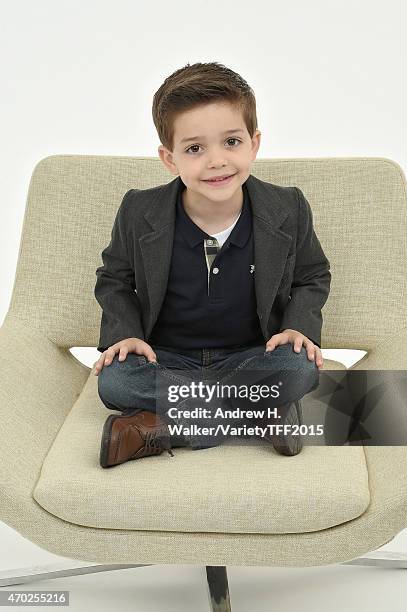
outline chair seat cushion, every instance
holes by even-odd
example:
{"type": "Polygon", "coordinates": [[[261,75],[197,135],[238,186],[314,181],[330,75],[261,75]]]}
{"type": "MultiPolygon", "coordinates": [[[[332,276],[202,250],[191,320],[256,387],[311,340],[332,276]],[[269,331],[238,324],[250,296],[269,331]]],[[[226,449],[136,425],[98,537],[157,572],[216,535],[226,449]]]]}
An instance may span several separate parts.
{"type": "Polygon", "coordinates": [[[174,448],[174,458],[164,451],[161,455],[130,461],[104,470],[98,462],[103,423],[110,414],[117,414],[104,406],[97,393],[97,377],[91,374],[83,390],[66,419],[48,452],[32,496],[46,511],[68,522],[101,529],[274,534],[311,532],[326,529],[354,519],[365,512],[370,502],[367,468],[363,446],[305,446],[297,456],[279,455],[268,442],[261,440],[254,442],[241,439],[227,440],[221,446],[194,451],[187,447],[174,448]]]}

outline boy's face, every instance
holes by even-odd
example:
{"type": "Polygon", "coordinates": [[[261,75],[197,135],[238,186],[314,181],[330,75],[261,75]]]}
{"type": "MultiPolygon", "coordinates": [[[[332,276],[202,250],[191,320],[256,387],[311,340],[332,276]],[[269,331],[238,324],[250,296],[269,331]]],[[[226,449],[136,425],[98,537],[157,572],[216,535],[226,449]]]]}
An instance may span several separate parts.
{"type": "Polygon", "coordinates": [[[252,163],[256,157],[260,142],[261,131],[257,130],[251,139],[240,111],[227,102],[212,102],[178,115],[174,123],[174,140],[172,153],[161,144],[158,149],[160,158],[172,174],[180,176],[187,189],[204,198],[213,201],[230,200],[250,175],[252,163]],[[227,183],[216,186],[206,183],[207,179],[224,175],[235,175],[227,183]]]}

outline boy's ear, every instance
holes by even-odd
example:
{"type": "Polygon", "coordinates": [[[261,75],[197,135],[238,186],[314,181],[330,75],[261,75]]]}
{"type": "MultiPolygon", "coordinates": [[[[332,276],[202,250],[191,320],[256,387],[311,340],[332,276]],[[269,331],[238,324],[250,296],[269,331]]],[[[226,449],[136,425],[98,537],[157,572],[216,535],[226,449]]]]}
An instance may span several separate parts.
{"type": "Polygon", "coordinates": [[[158,150],[158,154],[161,160],[165,166],[172,174],[177,175],[179,174],[178,170],[174,163],[170,160],[171,152],[166,149],[163,145],[159,145],[158,150]]]}
{"type": "Polygon", "coordinates": [[[170,160],[170,151],[169,151],[162,145],[161,144],[158,148],[158,156],[161,160],[165,167],[173,174],[174,174],[174,165],[170,160]]]}
{"type": "Polygon", "coordinates": [[[261,134],[260,130],[256,130],[253,136],[252,141],[252,152],[253,160],[255,159],[260,146],[261,138],[261,134]]]}

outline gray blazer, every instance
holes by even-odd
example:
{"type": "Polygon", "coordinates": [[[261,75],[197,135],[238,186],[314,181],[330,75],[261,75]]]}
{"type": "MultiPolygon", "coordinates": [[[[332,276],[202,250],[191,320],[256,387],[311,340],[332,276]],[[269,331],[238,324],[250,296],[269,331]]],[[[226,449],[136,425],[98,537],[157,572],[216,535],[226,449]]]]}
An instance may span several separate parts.
{"type": "MultiPolygon", "coordinates": [[[[299,188],[274,185],[250,175],[246,182],[251,201],[255,256],[255,288],[258,315],[265,342],[273,335],[286,328],[294,329],[302,333],[320,347],[321,343],[322,315],[321,310],[329,295],[331,277],[330,266],[313,228],[313,218],[310,205],[299,188]]],[[[166,184],[147,189],[130,189],[124,196],[115,219],[109,244],[101,253],[103,265],[96,269],[97,279],[94,294],[102,309],[99,345],[96,349],[103,351],[114,343],[129,337],[141,338],[147,342],[160,311],[165,296],[170,267],[174,235],[176,200],[181,181],[179,176],[166,184]]]]}

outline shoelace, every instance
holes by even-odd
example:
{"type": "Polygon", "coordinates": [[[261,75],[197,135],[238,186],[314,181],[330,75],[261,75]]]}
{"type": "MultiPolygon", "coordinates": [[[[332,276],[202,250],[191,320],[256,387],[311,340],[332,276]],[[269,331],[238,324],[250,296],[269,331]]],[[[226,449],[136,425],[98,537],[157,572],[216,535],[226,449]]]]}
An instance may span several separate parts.
{"type": "Polygon", "coordinates": [[[171,444],[170,437],[167,426],[163,424],[163,426],[156,429],[155,431],[147,433],[145,442],[147,447],[151,449],[153,452],[157,449],[167,450],[171,457],[175,456],[171,449],[171,444]]]}

